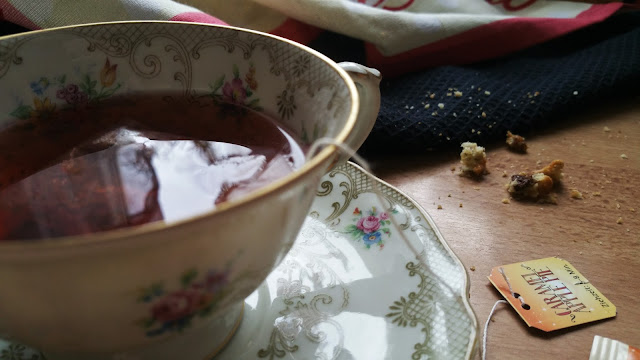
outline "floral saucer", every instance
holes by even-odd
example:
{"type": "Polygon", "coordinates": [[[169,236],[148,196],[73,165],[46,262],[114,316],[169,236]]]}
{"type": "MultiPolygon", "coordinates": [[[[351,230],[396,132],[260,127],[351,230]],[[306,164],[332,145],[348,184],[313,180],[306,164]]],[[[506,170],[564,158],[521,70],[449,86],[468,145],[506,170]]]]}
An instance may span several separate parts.
{"type": "MultiPolygon", "coordinates": [[[[311,210],[295,244],[289,253],[258,289],[246,299],[243,320],[236,334],[216,359],[342,359],[346,360],[403,359],[471,359],[476,349],[477,321],[468,301],[468,276],[462,264],[445,242],[431,219],[419,205],[393,187],[371,177],[357,165],[348,163],[333,170],[324,176],[311,210]],[[422,263],[399,235],[400,230],[421,254],[422,263]],[[383,198],[382,204],[375,190],[375,180],[383,198]],[[395,228],[392,217],[401,229],[395,228]]],[[[45,356],[21,345],[0,340],[0,360],[43,360],[45,356]]]]}

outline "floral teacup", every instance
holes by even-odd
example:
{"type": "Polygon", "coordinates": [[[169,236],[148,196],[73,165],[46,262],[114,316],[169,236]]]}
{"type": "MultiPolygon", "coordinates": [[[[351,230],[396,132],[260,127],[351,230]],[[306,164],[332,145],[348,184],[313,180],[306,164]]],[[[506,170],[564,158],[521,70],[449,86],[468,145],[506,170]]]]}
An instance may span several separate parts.
{"type": "MultiPolygon", "coordinates": [[[[327,169],[344,159],[335,146],[326,146],[292,174],[236,200],[220,204],[216,210],[173,223],[157,222],[131,228],[88,235],[37,241],[0,243],[0,335],[43,350],[49,359],[202,359],[211,356],[230,339],[241,318],[243,299],[253,291],[290,249],[314,197],[320,179],[327,169]]],[[[313,50],[275,36],[230,27],[168,22],[129,22],[86,25],[33,32],[0,38],[0,129],[16,121],[41,116],[61,108],[101,101],[112,96],[170,90],[189,96],[206,94],[266,113],[308,146],[321,137],[358,148],[372,128],[379,107],[378,72],[352,63],[338,65],[313,50]]],[[[372,229],[371,220],[364,220],[356,229],[372,229]]]]}

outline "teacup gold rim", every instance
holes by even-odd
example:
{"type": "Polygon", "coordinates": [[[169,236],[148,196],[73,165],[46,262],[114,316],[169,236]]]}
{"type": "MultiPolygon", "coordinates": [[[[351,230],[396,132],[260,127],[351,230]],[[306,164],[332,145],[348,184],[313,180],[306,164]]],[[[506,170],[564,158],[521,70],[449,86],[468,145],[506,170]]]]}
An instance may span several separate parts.
{"type": "MultiPolygon", "coordinates": [[[[177,228],[208,219],[213,216],[241,209],[267,196],[276,194],[294,186],[306,175],[314,171],[338,152],[335,145],[328,145],[297,170],[282,178],[266,185],[244,196],[239,200],[221,203],[214,209],[201,214],[167,224],[162,222],[157,222],[136,226],[84,235],[78,235],[34,240],[6,241],[0,241],[0,256],[16,251],[22,252],[26,250],[32,252],[71,246],[94,245],[121,240],[131,240],[135,237],[171,228],[177,228]]],[[[315,56],[320,59],[337,73],[341,77],[348,89],[351,100],[351,109],[345,125],[335,138],[336,142],[343,143],[355,128],[359,105],[359,95],[355,84],[347,72],[325,55],[300,43],[275,35],[259,31],[227,25],[196,22],[171,21],[141,20],[139,21],[113,21],[71,25],[7,35],[0,37],[0,42],[10,38],[31,36],[51,32],[56,32],[70,29],[97,26],[129,25],[140,24],[163,24],[213,27],[218,28],[225,28],[271,38],[287,43],[315,56]]]]}

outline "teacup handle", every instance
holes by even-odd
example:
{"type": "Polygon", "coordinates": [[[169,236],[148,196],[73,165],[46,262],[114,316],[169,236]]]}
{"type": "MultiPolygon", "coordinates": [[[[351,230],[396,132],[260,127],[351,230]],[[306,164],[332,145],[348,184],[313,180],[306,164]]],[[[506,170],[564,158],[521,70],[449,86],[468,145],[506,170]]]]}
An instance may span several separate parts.
{"type": "MultiPolygon", "coordinates": [[[[337,64],[344,69],[350,76],[354,82],[358,91],[360,100],[358,113],[356,123],[352,132],[344,142],[347,146],[355,151],[362,145],[371,131],[376,121],[380,106],[380,91],[379,86],[381,79],[381,71],[352,62],[342,62],[337,64]]],[[[346,162],[349,156],[343,155],[338,160],[339,164],[346,162]]]]}

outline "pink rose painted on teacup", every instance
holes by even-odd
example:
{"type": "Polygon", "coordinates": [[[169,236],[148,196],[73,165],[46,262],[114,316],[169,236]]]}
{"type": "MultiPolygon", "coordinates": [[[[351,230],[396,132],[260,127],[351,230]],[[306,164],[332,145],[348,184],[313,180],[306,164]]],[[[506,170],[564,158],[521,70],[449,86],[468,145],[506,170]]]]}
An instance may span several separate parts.
{"type": "Polygon", "coordinates": [[[389,219],[389,215],[385,212],[381,212],[379,216],[381,220],[385,220],[389,219]]]}
{"type": "Polygon", "coordinates": [[[139,302],[150,304],[148,316],[138,320],[138,324],[144,328],[147,336],[157,336],[169,332],[179,332],[190,326],[193,319],[209,316],[215,308],[218,301],[225,297],[225,289],[228,284],[229,267],[221,271],[212,269],[203,274],[195,269],[190,269],[184,272],[180,277],[181,288],[170,292],[166,291],[162,283],[155,283],[148,287],[141,288],[138,298],[139,302]]]}
{"type": "Polygon", "coordinates": [[[369,233],[374,232],[380,228],[380,223],[379,219],[375,216],[370,215],[370,216],[363,217],[358,220],[356,224],[356,227],[366,233],[369,233]]]}
{"type": "Polygon", "coordinates": [[[232,70],[233,76],[230,80],[226,80],[228,74],[223,74],[210,84],[209,84],[211,91],[209,95],[217,102],[236,104],[245,106],[257,111],[263,110],[260,104],[260,99],[255,96],[255,90],[258,89],[258,82],[256,79],[256,68],[251,62],[247,72],[243,78],[240,73],[240,67],[236,64],[233,65],[232,70]]]}
{"type": "Polygon", "coordinates": [[[232,103],[239,104],[244,104],[247,97],[247,94],[244,86],[242,80],[238,78],[234,78],[231,82],[226,82],[222,88],[222,92],[225,100],[232,103]]]}
{"type": "Polygon", "coordinates": [[[154,304],[151,310],[152,316],[159,321],[164,323],[178,320],[187,316],[196,311],[200,302],[202,294],[198,291],[189,289],[184,290],[179,290],[162,297],[159,301],[154,304]]]}

